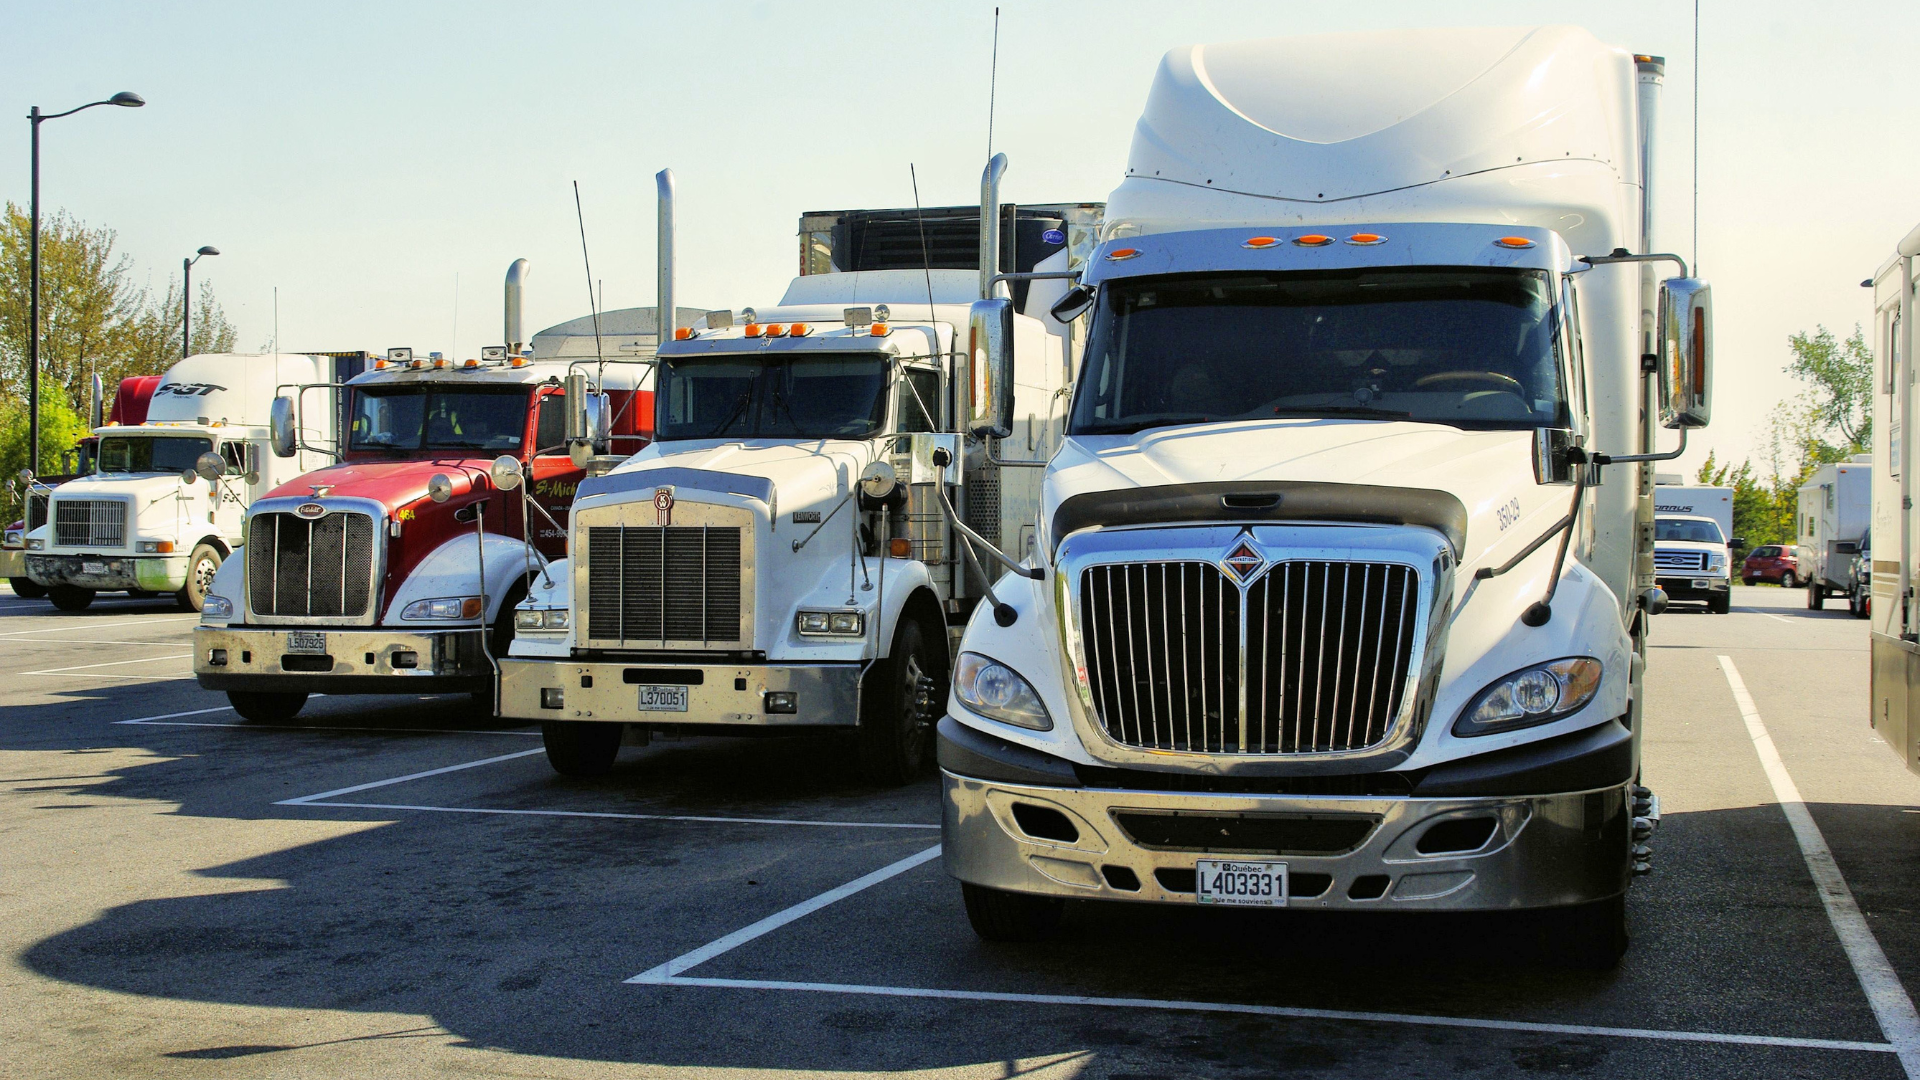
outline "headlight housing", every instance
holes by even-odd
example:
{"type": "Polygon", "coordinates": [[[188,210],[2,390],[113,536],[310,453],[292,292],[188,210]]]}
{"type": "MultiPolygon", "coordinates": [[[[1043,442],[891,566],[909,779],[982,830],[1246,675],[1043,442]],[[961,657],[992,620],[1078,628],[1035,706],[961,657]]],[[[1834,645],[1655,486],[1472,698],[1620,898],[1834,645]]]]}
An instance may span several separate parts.
{"type": "Polygon", "coordinates": [[[204,597],[201,614],[203,618],[216,619],[225,619],[231,617],[234,609],[231,601],[223,597],[209,594],[204,597]]]}
{"type": "Polygon", "coordinates": [[[1591,657],[1569,657],[1512,672],[1482,690],[1462,713],[1452,728],[1454,735],[1466,738],[1535,726],[1569,715],[1585,706],[1597,693],[1602,675],[1602,663],[1591,657]]]}
{"type": "Polygon", "coordinates": [[[415,621],[436,620],[473,619],[481,617],[482,611],[481,597],[466,597],[434,598],[417,601],[408,605],[401,614],[401,619],[415,621]]]}
{"type": "Polygon", "coordinates": [[[45,541],[40,538],[31,538],[26,541],[26,549],[36,551],[43,550],[45,541]]]}
{"type": "Polygon", "coordinates": [[[1026,680],[1010,668],[981,654],[963,651],[958,659],[953,684],[956,697],[971,710],[985,717],[1028,729],[1044,731],[1053,728],[1051,717],[1038,695],[1026,680]]]}
{"type": "Polygon", "coordinates": [[[568,611],[564,609],[532,609],[522,608],[515,611],[515,630],[537,631],[542,630],[565,630],[568,625],[568,611]]]}
{"type": "Polygon", "coordinates": [[[796,629],[799,634],[807,636],[862,636],[864,632],[864,614],[859,612],[799,611],[796,617],[796,629]]]}
{"type": "Polygon", "coordinates": [[[174,540],[141,540],[136,542],[136,552],[142,554],[159,554],[172,553],[175,547],[174,540]]]}
{"type": "Polygon", "coordinates": [[[1706,560],[1705,568],[1710,571],[1719,570],[1723,568],[1726,564],[1726,555],[1718,553],[1708,553],[1706,560]]]}

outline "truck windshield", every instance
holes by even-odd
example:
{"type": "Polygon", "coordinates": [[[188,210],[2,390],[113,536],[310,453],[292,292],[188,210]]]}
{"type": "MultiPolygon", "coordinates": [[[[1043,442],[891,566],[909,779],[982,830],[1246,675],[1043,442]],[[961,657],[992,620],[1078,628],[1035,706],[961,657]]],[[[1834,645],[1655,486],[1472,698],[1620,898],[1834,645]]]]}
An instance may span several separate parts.
{"type": "Polygon", "coordinates": [[[1687,519],[1656,519],[1656,541],[1672,541],[1722,544],[1725,540],[1717,523],[1709,520],[1687,519]]]}
{"type": "Polygon", "coordinates": [[[524,387],[481,388],[465,387],[455,389],[419,385],[355,389],[349,450],[412,451],[426,449],[467,449],[518,452],[526,435],[530,392],[524,387]]]}
{"type": "Polygon", "coordinates": [[[1071,421],[1071,435],[1114,434],[1178,424],[1312,417],[1410,420],[1473,428],[1566,427],[1568,413],[1560,375],[1553,281],[1545,271],[1438,267],[1410,269],[1201,275],[1114,281],[1102,288],[1071,421]]]}
{"type": "Polygon", "coordinates": [[[663,440],[731,437],[864,439],[878,433],[885,426],[890,359],[869,354],[811,354],[666,358],[656,373],[656,438],[663,440]]]}
{"type": "Polygon", "coordinates": [[[198,458],[212,450],[212,439],[204,437],[164,436],[144,436],[134,437],[114,436],[102,438],[99,443],[98,470],[102,473],[178,473],[193,468],[198,458]]]}

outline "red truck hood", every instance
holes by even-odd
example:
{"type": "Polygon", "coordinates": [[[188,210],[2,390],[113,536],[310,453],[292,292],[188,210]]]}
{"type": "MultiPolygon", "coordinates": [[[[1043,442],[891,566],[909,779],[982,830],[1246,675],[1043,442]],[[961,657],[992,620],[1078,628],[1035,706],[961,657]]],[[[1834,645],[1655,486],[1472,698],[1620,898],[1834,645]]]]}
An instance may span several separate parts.
{"type": "Polygon", "coordinates": [[[379,502],[391,512],[427,499],[427,482],[434,474],[445,473],[453,482],[453,495],[459,496],[472,489],[476,480],[483,491],[492,487],[485,478],[490,459],[449,457],[386,461],[361,461],[338,464],[307,473],[270,491],[268,497],[311,497],[318,486],[328,486],[327,495],[366,498],[379,502]]]}

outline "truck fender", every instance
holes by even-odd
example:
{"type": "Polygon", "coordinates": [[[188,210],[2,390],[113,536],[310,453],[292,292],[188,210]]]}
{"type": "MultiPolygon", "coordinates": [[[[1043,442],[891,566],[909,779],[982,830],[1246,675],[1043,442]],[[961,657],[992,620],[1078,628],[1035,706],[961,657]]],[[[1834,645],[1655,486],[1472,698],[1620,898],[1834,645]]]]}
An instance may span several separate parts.
{"type": "MultiPolygon", "coordinates": [[[[478,542],[472,533],[463,533],[444,542],[421,561],[396,590],[388,604],[384,622],[397,621],[407,605],[424,599],[473,595],[481,589],[476,570],[478,542]]],[[[485,593],[487,604],[483,622],[490,625],[497,619],[508,596],[530,574],[538,574],[539,558],[522,540],[488,532],[484,536],[485,593]]],[[[481,620],[454,622],[449,625],[477,625],[481,620]]]]}
{"type": "MultiPolygon", "coordinates": [[[[233,621],[244,620],[245,608],[245,559],[224,558],[207,590],[207,595],[224,598],[233,605],[233,621]]],[[[211,623],[203,614],[201,623],[211,623]]]]}
{"type": "MultiPolygon", "coordinates": [[[[940,606],[934,595],[926,565],[916,560],[889,560],[881,605],[877,613],[879,624],[874,639],[875,657],[884,657],[889,649],[903,612],[912,606],[916,614],[924,615],[923,603],[931,602],[935,616],[939,614],[940,606]],[[922,600],[916,604],[915,597],[924,593],[922,600]]],[[[939,620],[937,640],[944,639],[944,618],[939,620]]]]}

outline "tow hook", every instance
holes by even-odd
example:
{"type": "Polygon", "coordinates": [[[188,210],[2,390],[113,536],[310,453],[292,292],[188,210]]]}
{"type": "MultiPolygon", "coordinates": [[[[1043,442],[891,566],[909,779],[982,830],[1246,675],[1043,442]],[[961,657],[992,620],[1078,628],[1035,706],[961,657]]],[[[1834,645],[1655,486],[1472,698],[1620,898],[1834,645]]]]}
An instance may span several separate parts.
{"type": "Polygon", "coordinates": [[[1652,851],[1650,841],[1659,826],[1661,814],[1659,800],[1646,786],[1634,785],[1630,794],[1632,811],[1631,832],[1631,850],[1632,872],[1637,877],[1651,872],[1652,851]]]}

